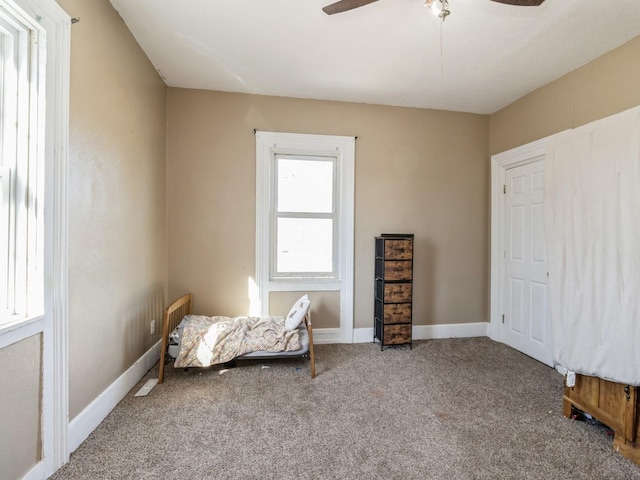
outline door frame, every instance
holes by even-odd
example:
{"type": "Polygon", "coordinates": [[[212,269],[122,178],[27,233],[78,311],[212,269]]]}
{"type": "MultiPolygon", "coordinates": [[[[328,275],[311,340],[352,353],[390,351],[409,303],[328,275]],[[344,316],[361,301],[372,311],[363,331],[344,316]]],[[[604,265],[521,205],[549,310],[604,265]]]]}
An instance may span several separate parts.
{"type": "Polygon", "coordinates": [[[506,179],[506,170],[545,158],[547,142],[551,137],[541,139],[492,156],[491,161],[491,269],[490,292],[490,339],[504,344],[502,316],[503,316],[503,302],[505,263],[505,244],[504,240],[505,222],[505,206],[504,187],[506,179]]]}

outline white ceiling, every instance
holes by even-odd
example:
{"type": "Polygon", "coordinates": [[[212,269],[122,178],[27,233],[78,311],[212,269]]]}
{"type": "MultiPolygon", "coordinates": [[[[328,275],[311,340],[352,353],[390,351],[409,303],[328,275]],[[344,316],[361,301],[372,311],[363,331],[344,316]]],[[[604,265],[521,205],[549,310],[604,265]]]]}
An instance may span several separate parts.
{"type": "Polygon", "coordinates": [[[270,95],[440,109],[488,114],[496,111],[537,88],[571,71],[640,34],[640,0],[546,0],[540,7],[515,7],[484,0],[449,0],[451,13],[444,24],[423,5],[425,0],[382,0],[345,13],[328,16],[321,9],[329,0],[111,0],[143,49],[169,86],[270,95]]]}

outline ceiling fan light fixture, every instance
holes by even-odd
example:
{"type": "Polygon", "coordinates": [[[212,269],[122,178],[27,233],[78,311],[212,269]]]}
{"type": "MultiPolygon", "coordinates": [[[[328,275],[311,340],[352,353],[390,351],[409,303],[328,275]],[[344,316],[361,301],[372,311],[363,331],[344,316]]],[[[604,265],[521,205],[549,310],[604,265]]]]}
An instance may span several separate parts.
{"type": "Polygon", "coordinates": [[[448,0],[425,0],[425,6],[429,8],[436,16],[440,18],[444,21],[448,15],[450,15],[448,0]]]}

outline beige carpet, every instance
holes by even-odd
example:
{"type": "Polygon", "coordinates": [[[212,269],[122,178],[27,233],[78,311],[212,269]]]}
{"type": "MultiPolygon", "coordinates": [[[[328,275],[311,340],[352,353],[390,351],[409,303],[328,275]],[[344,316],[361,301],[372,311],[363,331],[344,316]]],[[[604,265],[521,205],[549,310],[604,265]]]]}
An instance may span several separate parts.
{"type": "Polygon", "coordinates": [[[307,360],[240,363],[238,368],[223,371],[219,368],[185,371],[169,367],[164,384],[156,386],[146,398],[133,396],[148,378],[158,376],[156,366],[71,456],[71,461],[51,478],[60,479],[606,479],[640,479],[640,467],[612,451],[612,440],[605,427],[566,419],[562,415],[562,378],[556,371],[487,338],[414,341],[414,348],[384,349],[372,344],[317,346],[317,378],[311,381],[307,360]]]}

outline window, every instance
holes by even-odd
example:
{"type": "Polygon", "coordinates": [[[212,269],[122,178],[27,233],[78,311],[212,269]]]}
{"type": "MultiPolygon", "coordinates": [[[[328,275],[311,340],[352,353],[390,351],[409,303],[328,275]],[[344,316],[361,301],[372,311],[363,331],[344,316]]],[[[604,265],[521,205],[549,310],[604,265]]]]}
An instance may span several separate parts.
{"type": "Polygon", "coordinates": [[[67,209],[66,180],[67,176],[70,40],[70,17],[54,0],[0,0],[0,176],[0,275],[3,286],[0,291],[0,349],[34,335],[42,335],[41,407],[39,448],[41,455],[40,461],[26,474],[30,478],[47,478],[68,460],[67,433],[69,428],[67,322],[67,209]]]}
{"type": "Polygon", "coordinates": [[[269,314],[270,295],[275,292],[338,292],[340,304],[340,327],[326,340],[351,343],[353,332],[354,191],[355,137],[314,135],[266,132],[256,132],[256,278],[249,281],[251,314],[269,314]]]}
{"type": "Polygon", "coordinates": [[[271,263],[271,278],[337,278],[336,243],[337,239],[336,178],[336,157],[316,157],[301,155],[293,155],[275,154],[274,159],[274,175],[270,178],[274,182],[271,230],[274,239],[271,263]]]}
{"type": "Polygon", "coordinates": [[[44,54],[41,29],[35,20],[4,4],[0,11],[0,143],[0,276],[0,325],[14,324],[43,314],[43,214],[42,195],[43,191],[44,107],[44,54]]]}

